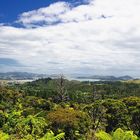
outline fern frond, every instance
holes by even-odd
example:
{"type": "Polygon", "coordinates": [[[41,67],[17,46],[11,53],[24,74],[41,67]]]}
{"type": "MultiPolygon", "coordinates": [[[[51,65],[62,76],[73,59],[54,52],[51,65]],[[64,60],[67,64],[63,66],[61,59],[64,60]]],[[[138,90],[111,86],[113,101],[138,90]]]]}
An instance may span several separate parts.
{"type": "Polygon", "coordinates": [[[124,140],[122,139],[124,135],[124,131],[120,128],[119,128],[114,132],[112,138],[113,136],[113,140],[124,140]]]}
{"type": "Polygon", "coordinates": [[[54,137],[55,140],[60,140],[64,139],[64,137],[65,133],[61,133],[54,137]]]}
{"type": "Polygon", "coordinates": [[[101,131],[95,134],[98,139],[99,137],[99,140],[112,140],[112,139],[111,135],[103,131],[101,131]]]}

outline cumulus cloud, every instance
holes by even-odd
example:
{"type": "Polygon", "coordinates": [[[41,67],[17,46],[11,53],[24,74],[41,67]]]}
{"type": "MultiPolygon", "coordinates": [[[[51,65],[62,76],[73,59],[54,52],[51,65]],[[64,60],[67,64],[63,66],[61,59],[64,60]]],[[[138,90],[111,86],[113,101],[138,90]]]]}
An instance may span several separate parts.
{"type": "MultiPolygon", "coordinates": [[[[109,74],[118,75],[129,74],[133,76],[139,76],[140,58],[140,22],[139,18],[140,8],[140,1],[136,0],[120,0],[116,1],[108,0],[91,0],[88,4],[84,5],[79,5],[74,7],[68,3],[64,2],[58,2],[46,7],[23,13],[18,17],[20,18],[16,21],[26,27],[22,28],[7,26],[0,26],[0,53],[1,57],[5,58],[14,59],[18,61],[26,67],[21,70],[45,73],[63,73],[70,74],[74,73],[85,74],[109,74]]],[[[15,66],[13,69],[16,70],[15,66]]]]}
{"type": "Polygon", "coordinates": [[[35,27],[41,25],[39,26],[47,25],[45,24],[49,25],[50,24],[59,22],[60,20],[59,16],[64,14],[65,13],[70,10],[69,4],[65,2],[58,2],[53,4],[52,4],[48,7],[42,8],[35,10],[27,12],[22,13],[19,17],[19,21],[18,19],[17,23],[22,23],[24,26],[29,27],[35,27]]]}

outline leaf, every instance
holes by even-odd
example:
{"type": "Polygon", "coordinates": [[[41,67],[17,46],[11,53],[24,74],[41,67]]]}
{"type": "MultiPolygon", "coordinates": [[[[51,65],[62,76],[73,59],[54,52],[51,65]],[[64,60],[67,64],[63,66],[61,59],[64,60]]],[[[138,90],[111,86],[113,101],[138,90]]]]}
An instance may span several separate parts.
{"type": "Polygon", "coordinates": [[[65,133],[61,133],[59,134],[53,138],[55,139],[53,140],[60,140],[64,138],[65,133]]]}
{"type": "Polygon", "coordinates": [[[46,133],[45,136],[38,140],[59,140],[64,139],[64,137],[65,133],[61,133],[55,136],[54,137],[54,133],[51,131],[50,131],[46,133]]]}
{"type": "Polygon", "coordinates": [[[95,134],[98,139],[99,137],[99,140],[112,140],[112,139],[111,135],[103,131],[101,131],[95,134]]]}
{"type": "Polygon", "coordinates": [[[133,131],[129,131],[125,132],[125,133],[122,139],[123,140],[137,140],[139,138],[137,136],[133,134],[133,131]]]}
{"type": "Polygon", "coordinates": [[[124,135],[124,131],[120,128],[118,128],[113,134],[113,140],[122,140],[122,138],[124,135]]]}

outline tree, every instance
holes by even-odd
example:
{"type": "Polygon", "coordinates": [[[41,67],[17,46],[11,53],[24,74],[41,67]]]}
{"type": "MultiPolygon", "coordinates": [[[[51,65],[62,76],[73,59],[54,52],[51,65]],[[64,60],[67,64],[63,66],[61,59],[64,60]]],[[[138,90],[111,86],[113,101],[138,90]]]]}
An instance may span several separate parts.
{"type": "Polygon", "coordinates": [[[140,135],[140,98],[138,97],[128,97],[130,98],[126,98],[122,99],[122,102],[126,105],[128,112],[128,113],[130,117],[129,123],[130,122],[129,128],[133,130],[139,137],[140,135]]]}
{"type": "Polygon", "coordinates": [[[92,95],[93,101],[94,102],[97,95],[97,92],[96,85],[93,84],[93,91],[92,95]]]}
{"type": "Polygon", "coordinates": [[[109,132],[113,131],[113,130],[118,128],[119,127],[126,129],[129,129],[130,115],[129,117],[128,111],[125,104],[120,100],[108,99],[106,101],[105,99],[102,103],[102,104],[106,109],[106,131],[109,132]]]}
{"type": "Polygon", "coordinates": [[[66,89],[65,80],[63,74],[62,76],[61,74],[59,79],[57,79],[57,90],[58,96],[57,94],[58,100],[58,101],[63,102],[65,102],[68,98],[67,90],[66,89]]]}
{"type": "Polygon", "coordinates": [[[99,129],[104,129],[106,125],[106,120],[107,122],[106,117],[106,113],[107,109],[102,105],[102,101],[97,101],[92,104],[88,105],[87,104],[84,108],[84,109],[89,115],[92,121],[92,128],[94,131],[95,132],[99,129]]]}
{"type": "Polygon", "coordinates": [[[26,118],[21,118],[17,124],[15,128],[16,129],[16,133],[22,138],[23,138],[28,135],[30,135],[34,138],[39,138],[44,135],[44,133],[47,127],[47,123],[45,119],[42,117],[38,117],[37,115],[39,114],[33,116],[33,115],[26,116],[28,117],[26,118]]]}
{"type": "Polygon", "coordinates": [[[67,107],[69,108],[63,108],[59,107],[61,108],[57,108],[57,110],[53,111],[48,114],[48,120],[51,122],[52,130],[54,130],[54,132],[58,132],[56,131],[61,130],[65,132],[65,137],[67,140],[71,139],[70,140],[74,139],[74,140],[78,137],[80,136],[78,135],[84,136],[87,132],[89,129],[91,123],[90,120],[89,116],[84,112],[77,110],[67,107]]]}

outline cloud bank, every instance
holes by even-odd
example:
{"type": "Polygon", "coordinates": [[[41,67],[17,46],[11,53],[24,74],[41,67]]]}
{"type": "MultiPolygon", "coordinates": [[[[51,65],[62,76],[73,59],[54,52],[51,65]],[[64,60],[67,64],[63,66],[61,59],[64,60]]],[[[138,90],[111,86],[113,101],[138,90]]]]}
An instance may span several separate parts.
{"type": "MultiPolygon", "coordinates": [[[[49,6],[22,13],[18,16],[16,23],[23,27],[5,26],[1,23],[0,28],[0,58],[13,59],[26,67],[10,66],[10,70],[15,70],[36,72],[52,74],[50,73],[79,74],[83,74],[87,75],[91,74],[114,75],[120,75],[129,74],[133,76],[140,76],[139,72],[140,68],[140,15],[139,17],[140,9],[140,1],[136,0],[120,0],[116,1],[108,0],[92,0],[87,4],[82,4],[75,7],[69,3],[65,2],[59,2],[52,4],[49,6]]],[[[9,66],[3,66],[0,71],[9,71],[9,66]]]]}

